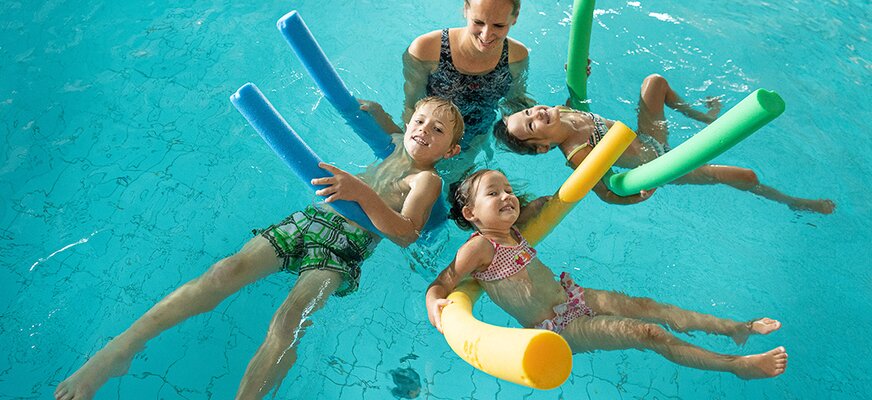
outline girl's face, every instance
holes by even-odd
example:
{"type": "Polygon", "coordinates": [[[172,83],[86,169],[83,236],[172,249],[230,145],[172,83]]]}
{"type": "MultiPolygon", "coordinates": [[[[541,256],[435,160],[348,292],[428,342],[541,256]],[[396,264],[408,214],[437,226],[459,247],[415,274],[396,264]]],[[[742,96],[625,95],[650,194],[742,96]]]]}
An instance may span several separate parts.
{"type": "Polygon", "coordinates": [[[474,44],[479,51],[484,52],[503,47],[503,42],[508,35],[509,29],[516,21],[517,17],[512,15],[513,5],[511,1],[505,0],[468,0],[464,6],[464,15],[467,21],[467,30],[472,37],[474,44]]]}
{"type": "Polygon", "coordinates": [[[520,203],[507,179],[502,173],[495,171],[490,171],[480,177],[474,185],[470,203],[463,207],[463,216],[480,230],[503,229],[509,229],[516,221],[520,213],[520,203]]]}
{"type": "Polygon", "coordinates": [[[453,144],[454,140],[453,134],[455,122],[447,112],[441,112],[436,109],[436,105],[427,103],[419,107],[407,125],[404,137],[404,146],[408,154],[416,161],[431,165],[444,158],[449,158],[459,152],[459,145],[453,144]]]}
{"type": "Polygon", "coordinates": [[[513,136],[530,147],[535,149],[539,153],[545,153],[549,151],[555,143],[559,143],[555,139],[560,128],[560,113],[558,108],[539,105],[513,114],[506,118],[506,128],[509,134],[513,136]]]}

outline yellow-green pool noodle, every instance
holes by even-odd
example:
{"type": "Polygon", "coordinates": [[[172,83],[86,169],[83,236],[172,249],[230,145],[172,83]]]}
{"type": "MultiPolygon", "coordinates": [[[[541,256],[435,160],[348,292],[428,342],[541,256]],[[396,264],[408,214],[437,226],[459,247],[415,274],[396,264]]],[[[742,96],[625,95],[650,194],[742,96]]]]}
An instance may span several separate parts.
{"type": "Polygon", "coordinates": [[[664,155],[629,171],[613,175],[606,182],[611,191],[622,196],[631,195],[667,184],[705,164],[735,145],[783,113],[785,106],[783,99],[773,91],[758,89],[749,95],[735,106],[697,134],[664,155]]]}

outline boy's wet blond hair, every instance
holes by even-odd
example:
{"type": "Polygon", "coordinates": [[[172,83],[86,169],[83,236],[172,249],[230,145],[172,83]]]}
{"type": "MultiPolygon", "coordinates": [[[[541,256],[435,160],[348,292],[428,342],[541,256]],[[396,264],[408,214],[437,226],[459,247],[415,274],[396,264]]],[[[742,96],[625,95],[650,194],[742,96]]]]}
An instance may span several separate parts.
{"type": "Polygon", "coordinates": [[[440,113],[448,118],[453,125],[452,133],[452,146],[457,145],[460,141],[463,135],[465,127],[463,117],[456,105],[451,100],[436,96],[428,96],[415,103],[415,112],[421,107],[425,105],[432,105],[434,109],[434,113],[440,113]]]}

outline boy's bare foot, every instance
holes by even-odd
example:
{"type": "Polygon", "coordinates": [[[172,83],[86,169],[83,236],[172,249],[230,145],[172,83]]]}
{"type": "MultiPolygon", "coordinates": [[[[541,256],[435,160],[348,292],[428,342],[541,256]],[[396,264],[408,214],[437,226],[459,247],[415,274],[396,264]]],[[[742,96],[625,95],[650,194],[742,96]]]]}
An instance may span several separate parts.
{"type": "Polygon", "coordinates": [[[733,372],[742,379],[757,379],[774,377],[786,371],[788,355],[783,347],[778,347],[765,353],[741,357],[736,358],[736,370],[733,372]]]}
{"type": "Polygon", "coordinates": [[[746,330],[742,330],[731,336],[735,342],[740,345],[744,344],[749,335],[756,334],[766,335],[781,328],[781,324],[779,321],[769,318],[761,318],[749,322],[745,324],[746,330]]]}
{"type": "Polygon", "coordinates": [[[722,109],[722,104],[719,96],[717,97],[709,97],[703,100],[705,107],[709,109],[705,114],[707,120],[702,122],[711,123],[717,119],[722,109]]]}
{"type": "Polygon", "coordinates": [[[821,199],[817,200],[803,200],[797,201],[788,206],[792,209],[799,211],[810,211],[825,214],[832,214],[835,208],[835,205],[833,201],[828,199],[821,199]]]}
{"type": "Polygon", "coordinates": [[[55,392],[55,400],[70,400],[91,399],[99,388],[111,377],[119,376],[126,373],[130,365],[134,352],[124,348],[119,344],[111,342],[99,351],[72,375],[59,384],[55,392]]]}

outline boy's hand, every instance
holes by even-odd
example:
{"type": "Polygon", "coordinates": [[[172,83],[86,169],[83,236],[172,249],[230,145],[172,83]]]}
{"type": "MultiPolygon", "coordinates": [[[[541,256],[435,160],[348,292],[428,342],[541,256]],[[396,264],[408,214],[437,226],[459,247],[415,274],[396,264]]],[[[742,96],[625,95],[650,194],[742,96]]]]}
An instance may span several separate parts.
{"type": "Polygon", "coordinates": [[[447,305],[452,303],[452,301],[447,299],[438,299],[428,303],[427,307],[428,309],[428,315],[430,323],[441,333],[443,333],[441,322],[441,318],[442,310],[447,305]]]}
{"type": "Polygon", "coordinates": [[[359,201],[359,195],[363,193],[369,186],[361,180],[345,171],[327,163],[321,162],[318,166],[334,175],[330,177],[316,178],[311,180],[312,185],[325,185],[328,187],[317,190],[315,194],[321,196],[328,196],[325,201],[328,203],[338,200],[359,201]]]}
{"type": "Polygon", "coordinates": [[[371,114],[378,112],[383,112],[383,107],[378,103],[370,100],[358,99],[358,101],[360,104],[360,110],[367,112],[371,114]]]}

